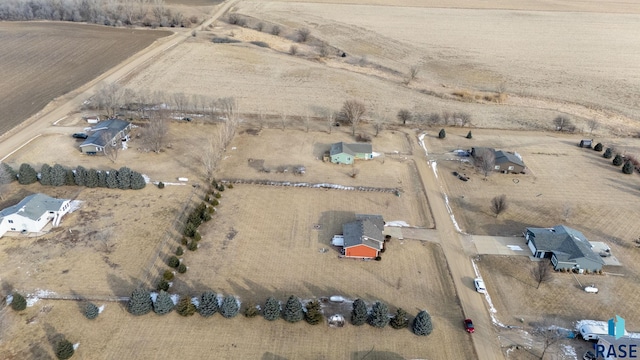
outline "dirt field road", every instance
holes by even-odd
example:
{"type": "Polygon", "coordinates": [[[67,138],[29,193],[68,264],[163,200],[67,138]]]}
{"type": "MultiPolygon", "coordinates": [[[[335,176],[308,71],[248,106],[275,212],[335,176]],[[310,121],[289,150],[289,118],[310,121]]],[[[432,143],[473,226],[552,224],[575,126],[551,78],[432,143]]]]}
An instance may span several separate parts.
{"type": "MultiPolygon", "coordinates": [[[[475,332],[472,336],[478,360],[503,359],[504,356],[499,345],[492,321],[482,295],[475,291],[473,281],[475,274],[470,257],[473,253],[465,250],[467,241],[464,235],[457,232],[449,215],[443,195],[444,189],[429,165],[421,155],[416,155],[416,163],[427,193],[438,234],[456,289],[465,317],[473,319],[475,332]]],[[[459,320],[462,328],[463,318],[459,320]]]]}
{"type": "MultiPolygon", "coordinates": [[[[137,53],[97,78],[77,89],[47,105],[44,109],[13,129],[0,136],[0,161],[3,161],[19,148],[44,132],[57,121],[64,118],[69,114],[79,109],[83,102],[92,96],[102,82],[116,82],[131,75],[145,67],[158,58],[164,53],[189,38],[191,35],[189,30],[181,30],[172,35],[158,40],[151,45],[137,53]]],[[[225,14],[228,9],[240,0],[230,0],[219,5],[210,18],[203,22],[200,27],[206,27],[225,14]]]]}

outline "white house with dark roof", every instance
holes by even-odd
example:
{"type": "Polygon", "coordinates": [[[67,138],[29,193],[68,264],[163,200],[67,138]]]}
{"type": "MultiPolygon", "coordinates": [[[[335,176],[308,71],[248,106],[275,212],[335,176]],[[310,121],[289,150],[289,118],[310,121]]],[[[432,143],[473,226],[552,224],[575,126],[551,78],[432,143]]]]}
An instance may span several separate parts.
{"type": "Polygon", "coordinates": [[[50,221],[53,227],[59,226],[62,218],[71,208],[70,200],[53,198],[43,194],[37,193],[26,197],[16,205],[3,209],[0,213],[0,238],[7,232],[32,233],[40,232],[50,221]]]}
{"type": "Polygon", "coordinates": [[[126,138],[131,128],[131,123],[120,119],[113,118],[99,123],[91,128],[88,132],[90,133],[89,137],[79,146],[82,153],[91,155],[100,154],[104,154],[105,147],[109,144],[112,146],[120,146],[119,142],[123,139],[126,138]]]}
{"type": "Polygon", "coordinates": [[[525,233],[526,242],[534,257],[541,258],[550,258],[555,270],[566,269],[580,269],[592,271],[596,271],[601,270],[604,263],[600,256],[593,251],[591,245],[584,235],[579,231],[563,225],[559,225],[552,228],[526,228],[525,233]]]}

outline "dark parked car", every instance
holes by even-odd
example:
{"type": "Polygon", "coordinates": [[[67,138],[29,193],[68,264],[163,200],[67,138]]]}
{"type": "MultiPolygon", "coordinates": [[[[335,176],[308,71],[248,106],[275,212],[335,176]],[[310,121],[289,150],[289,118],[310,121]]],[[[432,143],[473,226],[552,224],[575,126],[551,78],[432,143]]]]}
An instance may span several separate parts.
{"type": "Polygon", "coordinates": [[[88,137],[88,135],[84,133],[75,133],[71,136],[74,138],[79,139],[87,139],[88,137]]]}
{"type": "Polygon", "coordinates": [[[474,333],[474,327],[473,323],[471,319],[466,319],[464,320],[464,324],[465,330],[469,333],[474,333]]]}

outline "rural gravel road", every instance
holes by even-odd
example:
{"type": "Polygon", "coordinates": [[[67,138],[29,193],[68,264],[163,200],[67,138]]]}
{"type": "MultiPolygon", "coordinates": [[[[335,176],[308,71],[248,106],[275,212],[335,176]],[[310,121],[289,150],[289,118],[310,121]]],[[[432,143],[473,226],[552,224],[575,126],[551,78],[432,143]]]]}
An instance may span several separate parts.
{"type": "MultiPolygon", "coordinates": [[[[191,29],[178,29],[175,33],[167,37],[159,39],[149,46],[130,57],[118,65],[86,84],[75,90],[56,99],[50,103],[42,110],[14,128],[0,136],[0,161],[4,161],[19,149],[42,134],[59,120],[78,110],[85,101],[95,94],[100,84],[104,82],[109,83],[116,82],[141,70],[159,57],[164,53],[187,39],[191,36],[191,29]]],[[[229,0],[219,5],[213,12],[209,18],[198,27],[205,28],[225,14],[238,0],[229,0]]]]}
{"type": "MultiPolygon", "coordinates": [[[[473,282],[475,274],[471,259],[475,254],[475,250],[465,250],[470,248],[467,237],[457,231],[447,209],[444,197],[446,184],[439,179],[431,168],[428,159],[424,159],[421,155],[417,155],[416,163],[424,185],[442,247],[453,278],[457,294],[460,300],[464,316],[473,320],[476,333],[467,335],[472,337],[478,360],[486,360],[505,359],[499,344],[492,320],[483,295],[476,292],[473,282]]],[[[463,328],[463,318],[460,318],[460,328],[463,328]]]]}

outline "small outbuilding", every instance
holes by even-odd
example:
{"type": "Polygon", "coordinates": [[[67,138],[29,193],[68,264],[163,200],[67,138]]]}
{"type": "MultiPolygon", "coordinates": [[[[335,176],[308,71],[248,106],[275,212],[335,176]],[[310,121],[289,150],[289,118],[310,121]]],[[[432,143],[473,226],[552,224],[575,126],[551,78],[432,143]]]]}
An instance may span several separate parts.
{"type": "Polygon", "coordinates": [[[332,144],[330,151],[330,162],[337,164],[352,164],[357,159],[361,159],[365,160],[372,159],[373,157],[372,145],[365,143],[353,143],[349,144],[342,142],[332,144]]]}
{"type": "Polygon", "coordinates": [[[591,148],[593,143],[593,140],[591,139],[584,139],[580,141],[579,146],[579,147],[584,148],[584,147],[589,148],[591,148]]]}

